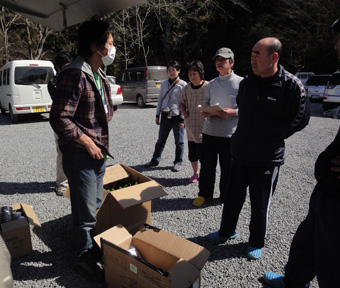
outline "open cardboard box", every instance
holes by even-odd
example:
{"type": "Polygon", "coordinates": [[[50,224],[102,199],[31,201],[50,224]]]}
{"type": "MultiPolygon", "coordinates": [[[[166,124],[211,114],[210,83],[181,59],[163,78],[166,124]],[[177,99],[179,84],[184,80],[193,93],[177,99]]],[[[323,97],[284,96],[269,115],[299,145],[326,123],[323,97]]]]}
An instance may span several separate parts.
{"type": "Polygon", "coordinates": [[[107,167],[104,177],[104,193],[103,202],[97,213],[97,221],[95,229],[96,234],[101,233],[110,228],[121,223],[130,233],[134,233],[141,229],[145,223],[147,224],[151,224],[151,200],[167,195],[162,186],[155,181],[133,169],[127,166],[120,164],[107,167]],[[120,187],[124,187],[126,188],[116,189],[120,187]],[[114,188],[114,191],[109,191],[114,188]]]}
{"type": "Polygon", "coordinates": [[[0,224],[1,228],[1,233],[3,238],[10,253],[12,258],[17,258],[23,256],[32,252],[32,244],[31,239],[30,228],[29,224],[41,227],[39,220],[34,212],[32,207],[26,204],[22,203],[11,205],[13,212],[21,212],[24,217],[20,219],[14,220],[10,222],[0,224]]]}
{"type": "Polygon", "coordinates": [[[166,231],[156,228],[147,225],[134,235],[130,234],[122,225],[118,225],[94,237],[95,240],[102,250],[105,269],[105,275],[106,287],[139,287],[144,288],[163,287],[161,288],[170,287],[177,288],[200,287],[200,272],[208,259],[210,252],[203,247],[196,244],[190,241],[174,235],[166,231]],[[128,251],[133,247],[138,251],[136,256],[128,251]]]}
{"type": "MultiPolygon", "coordinates": [[[[129,167],[122,164],[115,165],[106,167],[106,169],[103,181],[103,201],[101,206],[97,213],[97,221],[95,229],[96,235],[116,225],[121,224],[130,232],[133,233],[137,232],[145,224],[151,224],[151,200],[167,195],[166,193],[160,184],[148,177],[129,167]],[[114,189],[114,191],[109,190],[114,189]]],[[[69,190],[67,189],[65,196],[70,198],[69,190]]]]}

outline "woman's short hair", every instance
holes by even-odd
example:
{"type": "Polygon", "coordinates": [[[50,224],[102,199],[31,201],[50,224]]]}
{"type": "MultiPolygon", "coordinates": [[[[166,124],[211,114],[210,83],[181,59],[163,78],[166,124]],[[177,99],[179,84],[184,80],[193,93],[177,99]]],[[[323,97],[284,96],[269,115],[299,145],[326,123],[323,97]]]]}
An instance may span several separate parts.
{"type": "Polygon", "coordinates": [[[187,68],[188,72],[191,71],[195,71],[199,73],[201,81],[202,80],[204,80],[204,74],[205,72],[204,67],[202,62],[198,60],[195,60],[189,63],[187,68]]]}
{"type": "Polygon", "coordinates": [[[169,67],[173,67],[177,70],[180,70],[181,68],[180,64],[178,64],[180,63],[174,60],[173,60],[169,62],[167,66],[167,69],[169,69],[169,67]]]}

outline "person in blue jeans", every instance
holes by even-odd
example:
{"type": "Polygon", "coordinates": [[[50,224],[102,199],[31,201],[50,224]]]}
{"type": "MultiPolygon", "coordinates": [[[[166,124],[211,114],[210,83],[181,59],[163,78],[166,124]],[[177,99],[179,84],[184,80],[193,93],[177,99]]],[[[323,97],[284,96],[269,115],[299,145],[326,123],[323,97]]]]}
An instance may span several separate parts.
{"type": "Polygon", "coordinates": [[[160,125],[158,139],[155,145],[155,149],[151,161],[144,165],[147,168],[152,168],[157,166],[161,160],[161,156],[165,146],[168,137],[171,130],[173,131],[176,146],[174,164],[172,171],[176,172],[180,171],[183,162],[184,144],[184,118],[179,107],[179,103],[181,99],[181,90],[187,83],[179,78],[180,66],[177,61],[172,61],[168,64],[167,69],[169,79],[163,81],[161,85],[156,112],[156,124],[160,125]]]}
{"type": "Polygon", "coordinates": [[[109,151],[109,130],[108,123],[113,115],[113,107],[109,82],[100,67],[104,64],[106,66],[112,64],[115,56],[115,51],[112,28],[106,22],[97,20],[85,21],[78,31],[78,58],[64,68],[58,77],[58,83],[50,114],[50,123],[53,129],[58,136],[58,143],[63,155],[62,164],[69,183],[73,227],[71,235],[71,249],[74,255],[73,266],[74,270],[90,281],[99,282],[104,280],[103,270],[97,263],[100,256],[92,239],[96,222],[96,210],[100,207],[103,196],[103,179],[105,171],[105,159],[111,155],[109,151]]]}
{"type": "MultiPolygon", "coordinates": [[[[290,249],[289,258],[285,268],[285,275],[270,272],[266,272],[263,276],[263,280],[272,287],[285,288],[292,288],[309,287],[312,280],[316,276],[320,288],[329,288],[340,287],[339,275],[340,269],[340,251],[339,247],[340,231],[340,128],[332,143],[319,156],[315,164],[315,176],[317,183],[311,196],[308,213],[305,219],[299,226],[294,236],[290,249]]],[[[340,18],[333,23],[332,28],[336,35],[336,42],[335,47],[340,61],[340,18]]]]}

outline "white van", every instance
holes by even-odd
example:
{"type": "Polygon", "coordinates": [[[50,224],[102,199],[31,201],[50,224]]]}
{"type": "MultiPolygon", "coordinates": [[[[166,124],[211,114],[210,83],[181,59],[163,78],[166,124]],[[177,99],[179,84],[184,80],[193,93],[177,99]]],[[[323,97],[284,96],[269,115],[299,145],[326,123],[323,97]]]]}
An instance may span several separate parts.
{"type": "Polygon", "coordinates": [[[0,70],[0,105],[1,113],[3,114],[7,111],[9,111],[12,122],[18,122],[20,114],[39,113],[43,113],[50,112],[52,101],[47,88],[47,83],[55,74],[53,63],[51,61],[37,60],[14,60],[4,65],[0,70]]]}

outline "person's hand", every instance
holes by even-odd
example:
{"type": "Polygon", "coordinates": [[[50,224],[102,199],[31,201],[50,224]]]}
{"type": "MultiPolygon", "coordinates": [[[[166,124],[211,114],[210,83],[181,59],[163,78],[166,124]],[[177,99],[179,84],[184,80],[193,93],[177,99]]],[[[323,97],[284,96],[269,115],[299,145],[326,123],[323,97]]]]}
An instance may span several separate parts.
{"type": "Polygon", "coordinates": [[[102,155],[102,150],[97,146],[93,143],[93,145],[86,146],[87,151],[93,159],[95,159],[99,160],[104,158],[103,153],[102,155]]]}
{"type": "Polygon", "coordinates": [[[339,154],[336,159],[332,159],[331,162],[332,163],[336,165],[336,166],[331,167],[331,171],[339,173],[339,176],[338,174],[337,178],[340,179],[340,156],[339,154]]]}
{"type": "Polygon", "coordinates": [[[204,119],[210,116],[212,114],[205,112],[201,111],[201,113],[200,111],[201,115],[204,119]]]}
{"type": "Polygon", "coordinates": [[[232,117],[236,115],[236,110],[234,109],[229,108],[225,108],[225,109],[222,110],[224,111],[217,111],[216,114],[220,117],[225,119],[226,118],[232,117]]]}
{"type": "Polygon", "coordinates": [[[181,112],[185,119],[186,118],[190,115],[189,114],[186,110],[186,106],[184,105],[179,105],[179,108],[181,112]]]}
{"type": "Polygon", "coordinates": [[[93,159],[98,160],[103,159],[104,157],[102,153],[102,150],[96,145],[92,139],[85,134],[82,134],[79,138],[74,141],[82,145],[86,148],[87,151],[93,159]]]}
{"type": "Polygon", "coordinates": [[[184,128],[185,124],[183,123],[179,123],[179,127],[180,129],[184,128]]]}
{"type": "Polygon", "coordinates": [[[160,122],[159,117],[156,117],[155,122],[157,125],[160,125],[160,122]]]}

